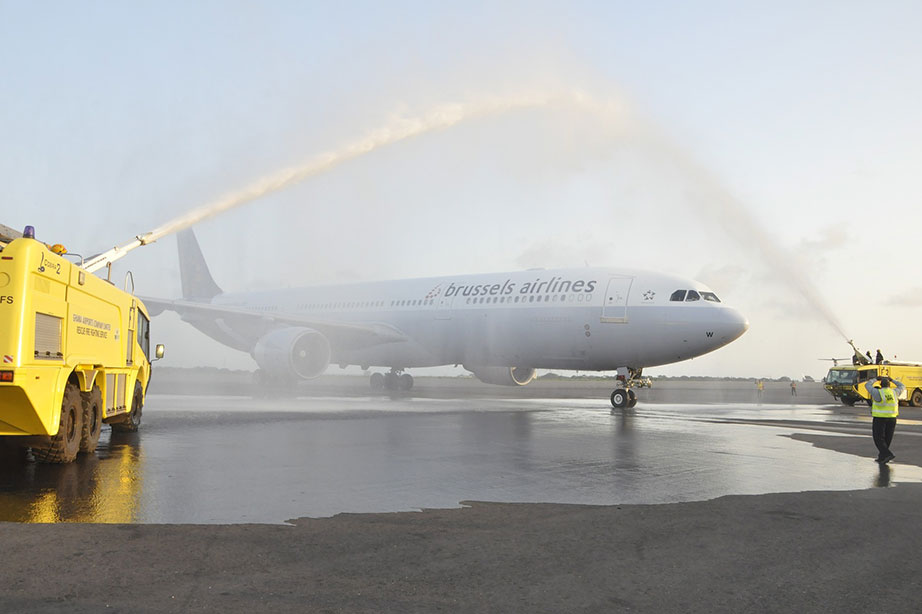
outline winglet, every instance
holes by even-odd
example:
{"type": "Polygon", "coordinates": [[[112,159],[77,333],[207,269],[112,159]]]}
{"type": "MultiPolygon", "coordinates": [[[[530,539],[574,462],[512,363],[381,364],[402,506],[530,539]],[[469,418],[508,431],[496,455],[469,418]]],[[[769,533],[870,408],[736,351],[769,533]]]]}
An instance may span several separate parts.
{"type": "Polygon", "coordinates": [[[183,297],[187,299],[210,299],[222,293],[222,291],[212,278],[196,238],[192,230],[188,229],[177,233],[177,240],[183,297]]]}

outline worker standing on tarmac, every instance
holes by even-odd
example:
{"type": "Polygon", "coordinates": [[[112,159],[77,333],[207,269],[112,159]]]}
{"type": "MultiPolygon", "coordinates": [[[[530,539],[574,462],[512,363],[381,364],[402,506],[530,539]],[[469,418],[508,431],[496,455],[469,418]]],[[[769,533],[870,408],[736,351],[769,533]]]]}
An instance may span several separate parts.
{"type": "Polygon", "coordinates": [[[873,378],[866,382],[865,386],[872,401],[872,433],[875,444],[879,451],[878,463],[885,464],[894,459],[895,455],[889,450],[892,440],[899,412],[899,403],[898,398],[906,388],[901,382],[894,380],[897,389],[891,388],[891,380],[887,377],[873,378]],[[874,388],[874,382],[879,382],[880,388],[874,388]]]}

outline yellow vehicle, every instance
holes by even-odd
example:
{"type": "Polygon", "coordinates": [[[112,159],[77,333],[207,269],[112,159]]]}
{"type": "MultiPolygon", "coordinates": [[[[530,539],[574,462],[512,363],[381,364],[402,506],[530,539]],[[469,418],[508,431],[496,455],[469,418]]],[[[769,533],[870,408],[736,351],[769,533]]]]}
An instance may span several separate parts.
{"type": "Polygon", "coordinates": [[[835,398],[839,400],[844,404],[850,406],[861,400],[871,404],[865,384],[868,380],[884,376],[901,381],[906,389],[900,397],[900,401],[902,405],[922,406],[922,364],[903,362],[885,362],[881,364],[864,364],[849,366],[835,366],[830,369],[825,379],[825,389],[835,398]]]}
{"type": "MultiPolygon", "coordinates": [[[[34,238],[34,229],[28,226],[22,235],[0,226],[0,437],[31,448],[37,461],[63,463],[73,461],[79,452],[94,453],[103,423],[110,424],[114,430],[137,431],[150,375],[149,315],[141,300],[61,256],[66,251],[59,244],[51,248],[34,238]]],[[[163,356],[163,345],[156,346],[156,358],[163,356]]]]}

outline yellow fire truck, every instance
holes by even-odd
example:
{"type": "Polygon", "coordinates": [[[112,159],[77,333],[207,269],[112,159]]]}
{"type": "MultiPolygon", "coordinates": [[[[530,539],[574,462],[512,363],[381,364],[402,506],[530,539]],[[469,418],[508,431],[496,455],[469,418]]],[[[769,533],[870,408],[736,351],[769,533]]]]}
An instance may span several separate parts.
{"type": "Polygon", "coordinates": [[[903,362],[885,362],[881,364],[863,364],[847,366],[835,366],[830,369],[825,379],[825,388],[833,397],[850,406],[862,400],[870,404],[870,400],[865,385],[868,380],[884,376],[901,381],[906,389],[900,397],[900,404],[917,407],[922,406],[922,364],[903,362]]]}
{"type": "MultiPolygon", "coordinates": [[[[60,463],[72,462],[79,452],[94,453],[103,423],[110,424],[113,430],[137,431],[151,371],[148,311],[139,299],[62,256],[67,251],[57,244],[51,248],[34,238],[34,229],[28,226],[22,234],[0,225],[0,437],[31,448],[36,461],[60,463]]],[[[156,346],[155,359],[163,356],[163,345],[156,346]]]]}

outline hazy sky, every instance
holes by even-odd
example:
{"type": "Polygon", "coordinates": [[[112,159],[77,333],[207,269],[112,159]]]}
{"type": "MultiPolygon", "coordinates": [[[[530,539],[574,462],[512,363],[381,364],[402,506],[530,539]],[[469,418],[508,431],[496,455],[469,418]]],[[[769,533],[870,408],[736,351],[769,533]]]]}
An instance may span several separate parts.
{"type": "MultiPolygon", "coordinates": [[[[418,116],[442,103],[581,91],[618,112],[615,119],[582,109],[557,106],[516,111],[469,121],[373,152],[305,182],[203,223],[196,230],[216,280],[226,290],[296,286],[320,281],[365,280],[588,264],[638,267],[689,275],[708,284],[751,319],[751,331],[722,351],[650,373],[750,376],[821,376],[828,366],[819,357],[848,356],[848,346],[794,287],[822,296],[843,328],[861,347],[922,361],[922,289],[917,242],[922,217],[922,4],[915,2],[697,2],[438,3],[170,2],[0,2],[0,222],[16,227],[35,224],[39,238],[90,255],[284,168],[359,139],[396,118],[418,116]]],[[[154,321],[154,340],[169,345],[165,365],[254,366],[247,355],[223,349],[167,313],[154,321]]],[[[168,237],[122,260],[120,274],[131,268],[140,294],[171,297],[180,295],[174,238],[168,237]]]]}

